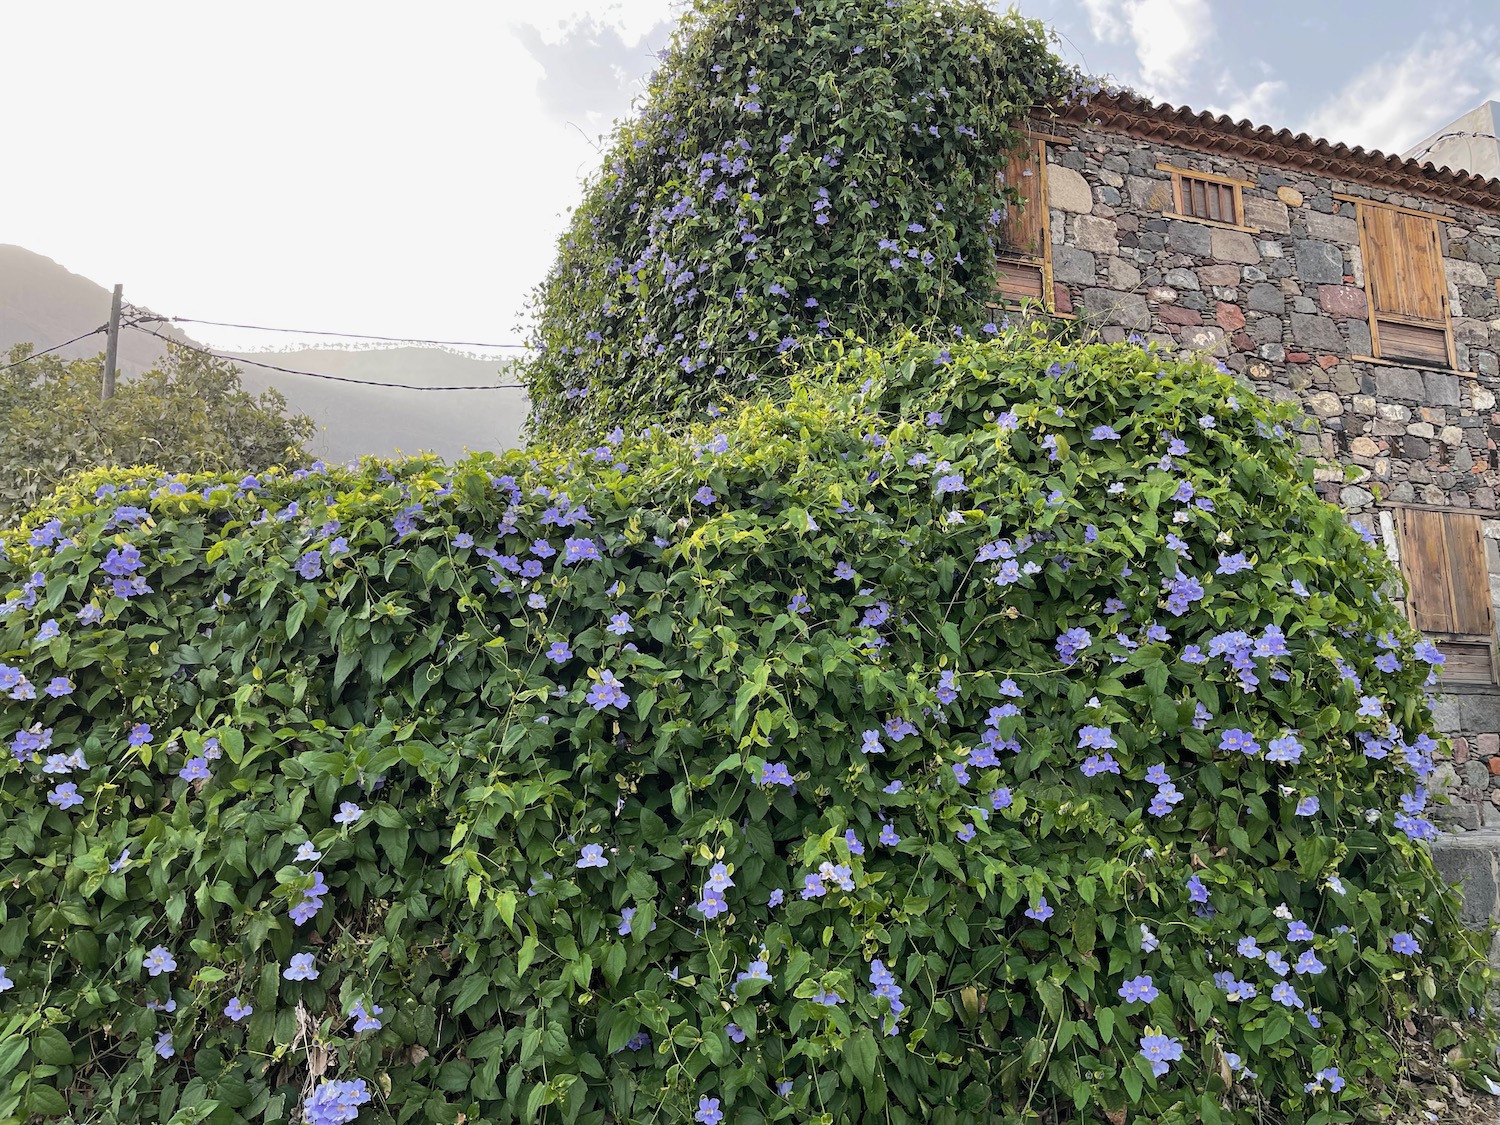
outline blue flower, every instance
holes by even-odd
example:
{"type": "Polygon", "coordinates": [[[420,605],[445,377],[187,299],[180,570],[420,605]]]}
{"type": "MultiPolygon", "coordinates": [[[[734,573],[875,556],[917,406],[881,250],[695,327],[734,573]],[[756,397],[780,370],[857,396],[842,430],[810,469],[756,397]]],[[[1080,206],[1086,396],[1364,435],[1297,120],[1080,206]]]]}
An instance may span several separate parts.
{"type": "Polygon", "coordinates": [[[1393,952],[1405,955],[1415,955],[1421,952],[1420,944],[1414,936],[1406,932],[1399,932],[1392,935],[1391,940],[1391,948],[1393,952]]]}
{"type": "Polygon", "coordinates": [[[151,977],[155,977],[167,972],[177,969],[177,963],[171,953],[164,946],[158,945],[149,951],[143,959],[142,965],[151,977]]]}
{"type": "Polygon", "coordinates": [[[612,706],[623,708],[629,703],[630,697],[623,689],[622,683],[610,671],[606,670],[600,674],[600,680],[592,685],[585,699],[596,711],[601,711],[607,707],[612,706]]]}
{"type": "Polygon", "coordinates": [[[1139,1042],[1139,1053],[1150,1062],[1153,1074],[1159,1077],[1167,1073],[1170,1067],[1170,1063],[1181,1059],[1183,1053],[1180,1041],[1159,1033],[1144,1035],[1139,1042]]]}
{"type": "Polygon", "coordinates": [[[1186,884],[1189,894],[1189,901],[1195,903],[1206,903],[1210,900],[1208,891],[1198,875],[1194,874],[1187,880],[1186,884]]]}
{"type": "Polygon", "coordinates": [[[128,740],[130,746],[137,747],[151,743],[153,739],[150,725],[146,723],[136,723],[132,728],[128,740]]]}
{"type": "Polygon", "coordinates": [[[707,485],[703,485],[694,495],[693,500],[699,504],[707,506],[712,505],[717,502],[717,497],[713,491],[707,485]]]}
{"type": "Polygon", "coordinates": [[[472,535],[466,532],[459,532],[452,541],[452,544],[455,549],[468,549],[473,547],[475,542],[472,535]]]}
{"type": "Polygon", "coordinates": [[[346,801],[341,803],[339,810],[332,818],[335,823],[347,825],[357,822],[363,814],[363,810],[355,803],[346,801]]]}
{"type": "Polygon", "coordinates": [[[574,865],[579,868],[603,868],[608,866],[609,860],[603,855],[603,846],[596,843],[582,846],[581,857],[574,865]]]}
{"type": "Polygon", "coordinates": [[[153,1049],[158,1056],[164,1059],[171,1059],[175,1054],[172,1033],[167,1031],[157,1033],[156,1040],[153,1049]]]}
{"type": "Polygon", "coordinates": [[[747,1037],[745,1031],[736,1024],[731,1022],[726,1027],[726,1033],[731,1040],[736,1043],[744,1043],[747,1037]]]}
{"type": "Polygon", "coordinates": [[[298,981],[305,980],[309,981],[318,979],[319,973],[314,964],[314,955],[310,953],[292,954],[288,968],[284,970],[282,975],[285,979],[298,981]]]}
{"type": "Polygon", "coordinates": [[[628,613],[623,611],[612,616],[606,631],[612,634],[622,636],[634,631],[628,613]]]}
{"type": "Polygon", "coordinates": [[[1295,815],[1300,816],[1310,816],[1316,814],[1319,810],[1320,803],[1318,796],[1307,796],[1300,799],[1295,810],[1295,815]]]}
{"type": "Polygon", "coordinates": [[[586,561],[596,561],[602,558],[595,542],[592,538],[568,538],[565,542],[563,562],[570,565],[586,561]]]}
{"type": "Polygon", "coordinates": [[[694,1120],[702,1125],[720,1125],[724,1116],[720,1109],[720,1099],[701,1096],[698,1108],[694,1115],[694,1120]]]}
{"type": "Polygon", "coordinates": [[[1124,982],[1118,991],[1118,995],[1128,1002],[1138,1002],[1150,1003],[1156,999],[1160,994],[1149,975],[1141,975],[1124,982]]]}
{"type": "Polygon", "coordinates": [[[253,1014],[254,1010],[252,1006],[243,1002],[240,997],[236,996],[223,1008],[223,1014],[233,1022],[237,1023],[253,1014]]]}
{"type": "Polygon", "coordinates": [[[1314,1077],[1314,1081],[1305,1084],[1304,1088],[1305,1092],[1322,1092],[1324,1082],[1331,1093],[1338,1093],[1345,1087],[1346,1081],[1340,1075],[1337,1067],[1329,1067],[1317,1072],[1314,1077]]]}
{"type": "Polygon", "coordinates": [[[130,860],[130,848],[124,848],[121,852],[117,860],[110,863],[109,867],[110,873],[117,873],[124,869],[128,864],[130,860]]]}
{"type": "Polygon", "coordinates": [[[1093,440],[1102,441],[1115,441],[1120,440],[1121,435],[1111,426],[1107,425],[1098,425],[1092,431],[1091,436],[1093,440]]]}
{"type": "Polygon", "coordinates": [[[317,550],[308,550],[299,559],[296,568],[301,577],[307,580],[315,579],[321,576],[323,572],[321,553],[317,550]]]}
{"type": "Polygon", "coordinates": [[[191,757],[177,775],[183,780],[189,782],[208,780],[211,776],[206,759],[202,757],[191,757]]]}
{"type": "Polygon", "coordinates": [[[555,641],[545,654],[546,658],[558,664],[562,664],[573,657],[572,650],[566,641],[555,641]]]}
{"type": "Polygon", "coordinates": [[[372,1003],[367,1008],[363,1001],[355,1000],[351,1005],[349,1011],[349,1017],[355,1020],[353,1030],[357,1033],[381,1029],[383,1025],[377,1017],[384,1012],[382,1007],[372,1003]]]}
{"type": "Polygon", "coordinates": [[[1054,914],[1054,910],[1048,903],[1045,896],[1040,896],[1036,904],[1024,911],[1025,915],[1039,922],[1044,922],[1054,914]]]}
{"type": "Polygon", "coordinates": [[[47,798],[48,802],[61,810],[65,810],[83,803],[83,797],[79,794],[75,783],[70,782],[61,784],[49,792],[47,798]]]}

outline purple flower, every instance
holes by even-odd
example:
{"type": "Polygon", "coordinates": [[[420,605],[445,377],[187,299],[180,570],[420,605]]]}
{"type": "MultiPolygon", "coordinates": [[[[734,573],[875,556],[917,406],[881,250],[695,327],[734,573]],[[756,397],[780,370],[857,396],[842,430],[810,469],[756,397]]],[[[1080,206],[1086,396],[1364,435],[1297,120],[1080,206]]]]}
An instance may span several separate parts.
{"type": "Polygon", "coordinates": [[[1195,903],[1207,903],[1209,899],[1208,891],[1198,875],[1194,874],[1188,879],[1186,884],[1189,894],[1189,901],[1195,903]]]}
{"type": "Polygon", "coordinates": [[[56,698],[71,694],[74,690],[74,684],[68,677],[58,676],[51,679],[44,691],[49,697],[56,698]]]}
{"type": "Polygon", "coordinates": [[[142,965],[151,977],[155,977],[167,972],[177,969],[177,963],[170,952],[164,946],[158,945],[148,952],[143,959],[142,965]]]}
{"type": "Polygon", "coordinates": [[[1340,1075],[1337,1067],[1329,1067],[1315,1073],[1314,1081],[1305,1084],[1304,1088],[1305,1092],[1321,1092],[1323,1088],[1323,1083],[1327,1083],[1328,1090],[1332,1093],[1337,1093],[1344,1089],[1346,1082],[1340,1075]]]}
{"type": "Polygon", "coordinates": [[[1119,764],[1113,759],[1112,755],[1107,752],[1102,755],[1092,755],[1085,759],[1080,768],[1081,772],[1088,777],[1093,777],[1101,773],[1112,773],[1118,775],[1122,772],[1119,764]]]}
{"type": "Polygon", "coordinates": [[[175,1054],[172,1033],[167,1031],[157,1033],[156,1040],[153,1048],[156,1054],[163,1059],[171,1059],[175,1054]]]}
{"type": "Polygon", "coordinates": [[[1108,727],[1084,726],[1079,730],[1078,743],[1079,748],[1086,748],[1107,750],[1119,747],[1108,727]]]}
{"type": "Polygon", "coordinates": [[[694,1120],[702,1125],[720,1125],[724,1116],[720,1109],[720,1099],[701,1096],[698,1108],[694,1115],[694,1120]]]}
{"type": "Polygon", "coordinates": [[[359,999],[350,1004],[349,1017],[355,1020],[353,1029],[357,1034],[366,1031],[380,1030],[384,1024],[377,1018],[384,1011],[381,1006],[371,1003],[368,1007],[359,999]]]}
{"type": "Polygon", "coordinates": [[[464,532],[459,532],[452,541],[452,544],[455,549],[468,549],[474,547],[474,540],[471,534],[464,532]]]}
{"type": "Polygon", "coordinates": [[[1314,933],[1306,924],[1300,921],[1294,921],[1289,924],[1287,936],[1289,941],[1314,941],[1314,933]]]}
{"type": "Polygon", "coordinates": [[[574,865],[579,868],[603,868],[608,866],[609,860],[604,856],[602,844],[591,844],[582,846],[581,857],[574,865]]]}
{"type": "Polygon", "coordinates": [[[894,847],[900,844],[901,840],[895,829],[890,823],[883,825],[879,837],[879,842],[884,846],[894,847]]]}
{"type": "Polygon", "coordinates": [[[1233,554],[1220,553],[1218,557],[1219,561],[1215,573],[1222,575],[1231,575],[1252,568],[1244,553],[1240,552],[1233,554]]]}
{"type": "Polygon", "coordinates": [[[1150,1062],[1153,1074],[1159,1077],[1167,1073],[1170,1067],[1170,1063],[1181,1059],[1183,1054],[1180,1041],[1159,1033],[1144,1035],[1140,1040],[1139,1053],[1150,1062]]]}
{"type": "Polygon", "coordinates": [[[346,801],[341,803],[339,810],[332,818],[335,823],[346,825],[352,824],[359,820],[363,814],[363,810],[355,803],[346,801]]]}
{"type": "Polygon", "coordinates": [[[623,689],[623,684],[610,671],[606,670],[600,674],[600,680],[591,686],[585,701],[597,711],[601,711],[607,707],[612,706],[623,708],[629,703],[630,697],[623,689]]]}
{"type": "Polygon", "coordinates": [[[1252,755],[1259,752],[1260,746],[1249,733],[1238,728],[1233,728],[1223,733],[1219,746],[1220,750],[1230,751],[1238,750],[1248,755],[1252,755]]]}
{"type": "Polygon", "coordinates": [[[731,1040],[736,1043],[744,1043],[747,1037],[745,1031],[736,1024],[731,1022],[726,1026],[726,1033],[731,1040]]]}
{"type": "Polygon", "coordinates": [[[1272,1000],[1286,1007],[1300,1009],[1304,1008],[1304,1003],[1292,985],[1285,981],[1281,981],[1274,986],[1271,993],[1272,1000]]]}
{"type": "Polygon", "coordinates": [[[1091,436],[1093,440],[1102,441],[1115,441],[1120,440],[1120,434],[1112,427],[1108,425],[1098,425],[1092,431],[1091,436]]]}
{"type": "Polygon", "coordinates": [[[151,743],[153,739],[150,725],[145,723],[136,723],[132,728],[128,740],[130,746],[137,747],[151,743]]]}
{"type": "Polygon", "coordinates": [[[58,624],[55,620],[48,620],[41,625],[35,639],[37,643],[48,641],[57,637],[60,635],[60,628],[58,624]]]}
{"type": "Polygon", "coordinates": [[[1118,995],[1128,1002],[1138,1002],[1151,1003],[1160,995],[1159,991],[1154,985],[1150,975],[1142,975],[1125,981],[1118,991],[1118,995]]]}
{"type": "Polygon", "coordinates": [[[347,1081],[325,1080],[316,1087],[306,1101],[303,1114],[307,1125],[341,1125],[355,1120],[358,1114],[358,1107],[370,1101],[370,1093],[363,1078],[347,1081]]]}
{"type": "Polygon", "coordinates": [[[110,862],[109,869],[111,873],[117,873],[124,869],[128,864],[130,860],[130,850],[126,848],[122,850],[116,861],[110,862]]]}
{"type": "Polygon", "coordinates": [[[212,776],[206,759],[202,757],[191,757],[177,775],[183,780],[189,782],[208,780],[212,776]]]}
{"type": "Polygon", "coordinates": [[[767,907],[774,908],[782,905],[785,899],[785,893],[784,889],[779,887],[772,890],[768,898],[767,907]]]}
{"type": "Polygon", "coordinates": [[[1311,816],[1315,814],[1319,811],[1320,802],[1318,796],[1307,796],[1300,799],[1295,810],[1295,815],[1300,816],[1311,816]]]}
{"type": "Polygon", "coordinates": [[[61,810],[65,810],[83,803],[83,797],[77,792],[76,783],[69,782],[61,784],[49,792],[46,800],[61,810]]]}
{"type": "Polygon", "coordinates": [[[1405,955],[1415,955],[1421,952],[1420,943],[1408,932],[1399,932],[1392,935],[1391,940],[1391,948],[1393,952],[1405,955]]]}
{"type": "Polygon", "coordinates": [[[1048,903],[1045,896],[1040,896],[1036,904],[1026,910],[1025,915],[1039,922],[1044,922],[1054,914],[1054,910],[1048,903]]]}
{"type": "Polygon", "coordinates": [[[243,1002],[240,997],[236,996],[223,1008],[223,1014],[233,1022],[237,1023],[253,1014],[254,1010],[252,1006],[243,1002]]]}
{"type": "Polygon", "coordinates": [[[606,631],[615,635],[622,636],[634,631],[628,613],[623,611],[612,616],[606,631]]]}
{"type": "Polygon", "coordinates": [[[596,561],[602,558],[595,542],[592,538],[568,538],[565,542],[563,562],[568,565],[586,561],[596,561]]]}
{"type": "Polygon", "coordinates": [[[936,495],[961,492],[969,490],[961,473],[955,473],[938,478],[936,486],[936,495]]]}
{"type": "Polygon", "coordinates": [[[702,505],[707,506],[715,504],[718,498],[708,485],[704,485],[693,495],[693,500],[702,505]]]}
{"type": "Polygon", "coordinates": [[[307,580],[315,579],[321,576],[323,572],[321,553],[317,550],[308,550],[299,559],[296,568],[301,577],[307,580]]]}
{"type": "Polygon", "coordinates": [[[571,649],[566,641],[555,641],[545,654],[546,658],[560,665],[572,658],[573,654],[571,649]]]}
{"type": "Polygon", "coordinates": [[[310,953],[292,954],[288,968],[283,971],[283,977],[288,980],[316,980],[319,974],[314,964],[314,955],[310,953]]]}

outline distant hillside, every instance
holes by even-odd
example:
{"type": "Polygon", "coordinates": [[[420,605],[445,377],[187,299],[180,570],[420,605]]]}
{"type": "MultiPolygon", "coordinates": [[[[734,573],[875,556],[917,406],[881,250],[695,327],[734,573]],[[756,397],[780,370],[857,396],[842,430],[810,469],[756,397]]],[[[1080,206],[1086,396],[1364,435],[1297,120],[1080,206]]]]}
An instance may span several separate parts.
{"type": "MultiPolygon", "coordinates": [[[[346,461],[367,453],[386,455],[432,451],[452,460],[469,451],[516,448],[527,409],[525,393],[518,390],[464,391],[415,391],[354,385],[281,374],[242,363],[243,385],[256,393],[273,385],[285,395],[292,411],[313,416],[320,429],[308,448],[324,460],[346,461]]],[[[279,352],[222,353],[238,359],[344,377],[427,386],[467,386],[517,382],[516,376],[501,368],[500,361],[474,358],[438,348],[400,347],[380,350],[302,349],[279,352]]]]}
{"type": "MultiPolygon", "coordinates": [[[[401,390],[351,384],[277,373],[242,362],[244,386],[255,394],[272,385],[285,395],[293,411],[310,415],[319,427],[309,450],[326,461],[345,462],[364,454],[387,455],[431,451],[451,460],[471,450],[501,450],[516,446],[527,411],[525,394],[518,390],[441,392],[401,390]]],[[[29,342],[42,350],[108,321],[110,290],[44,257],[17,246],[0,245],[0,354],[16,343],[29,342]]],[[[308,348],[274,352],[223,353],[276,366],[378,382],[436,386],[516,383],[498,360],[477,358],[440,348],[398,347],[386,349],[308,348]]],[[[160,359],[164,345],[136,330],[121,335],[119,367],[124,378],[141,373],[160,359]]],[[[68,358],[89,358],[103,351],[103,336],[80,341],[59,353],[68,358]]],[[[157,325],[155,329],[182,341],[194,342],[173,327],[157,325]]]]}

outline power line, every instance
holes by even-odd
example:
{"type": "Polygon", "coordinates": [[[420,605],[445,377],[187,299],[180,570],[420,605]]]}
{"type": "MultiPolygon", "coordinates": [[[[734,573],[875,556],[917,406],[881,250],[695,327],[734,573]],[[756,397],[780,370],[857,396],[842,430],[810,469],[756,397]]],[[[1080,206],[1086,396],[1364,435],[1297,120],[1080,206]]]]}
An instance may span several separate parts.
{"type": "MultiPolygon", "coordinates": [[[[451,386],[428,386],[374,381],[295,369],[264,363],[241,356],[227,356],[198,346],[173,339],[153,329],[142,326],[144,321],[131,321],[125,326],[158,338],[168,343],[208,357],[236,364],[247,364],[276,372],[350,384],[418,391],[486,391],[510,389],[526,389],[523,384],[490,384],[451,386]]],[[[160,321],[168,318],[151,317],[142,319],[148,321],[160,321]]]]}
{"type": "Polygon", "coordinates": [[[58,351],[82,340],[98,334],[105,333],[108,329],[108,325],[103,325],[80,335],[62,343],[49,348],[33,352],[24,359],[7,365],[0,368],[0,373],[22,365],[38,357],[58,351]]]}
{"type": "Polygon", "coordinates": [[[156,322],[185,323],[299,335],[322,336],[387,342],[496,349],[508,348],[525,349],[527,345],[515,343],[501,343],[428,339],[364,334],[325,330],[307,330],[264,326],[179,317],[147,316],[141,322],[156,322]]]}

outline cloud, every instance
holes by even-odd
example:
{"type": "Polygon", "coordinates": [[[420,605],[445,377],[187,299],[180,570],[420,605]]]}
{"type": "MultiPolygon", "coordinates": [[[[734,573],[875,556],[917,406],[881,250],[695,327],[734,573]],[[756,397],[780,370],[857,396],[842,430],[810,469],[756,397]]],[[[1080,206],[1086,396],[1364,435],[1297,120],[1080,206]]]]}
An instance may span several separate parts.
{"type": "Polygon", "coordinates": [[[1280,128],[1282,123],[1281,100],[1287,88],[1286,82],[1267,78],[1247,90],[1230,80],[1222,81],[1217,91],[1215,102],[1202,106],[1205,110],[1226,114],[1236,121],[1247,119],[1258,125],[1270,125],[1280,128]]]}
{"type": "Polygon", "coordinates": [[[1491,60],[1496,28],[1478,33],[1451,33],[1438,37],[1422,36],[1405,53],[1388,55],[1366,68],[1314,109],[1307,117],[1303,128],[1317,136],[1390,152],[1400,151],[1500,91],[1500,75],[1491,60]],[[1487,91],[1473,79],[1484,72],[1487,91]]]}
{"type": "Polygon", "coordinates": [[[1215,34],[1213,17],[1207,0],[1082,0],[1094,37],[1102,42],[1126,34],[1131,41],[1139,69],[1138,82],[1144,93],[1160,97],[1181,87],[1191,69],[1215,34]]]}
{"type": "Polygon", "coordinates": [[[619,24],[604,23],[589,13],[563,24],[559,33],[549,35],[531,24],[516,27],[516,38],[542,69],[536,92],[544,110],[559,119],[599,130],[627,112],[634,95],[644,89],[646,78],[655,66],[655,51],[666,45],[673,25],[664,19],[637,36],[627,38],[619,24]]]}

